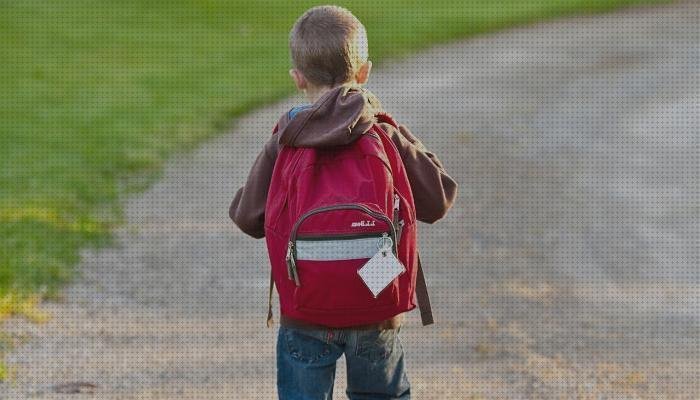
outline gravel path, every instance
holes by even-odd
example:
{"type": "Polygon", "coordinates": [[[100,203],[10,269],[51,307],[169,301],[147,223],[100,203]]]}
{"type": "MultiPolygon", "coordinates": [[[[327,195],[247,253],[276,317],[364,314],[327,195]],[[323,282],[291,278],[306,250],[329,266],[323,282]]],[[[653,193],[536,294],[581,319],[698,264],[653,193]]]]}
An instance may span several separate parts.
{"type": "MultiPolygon", "coordinates": [[[[420,328],[417,313],[411,313],[401,334],[415,399],[700,399],[700,225],[699,208],[700,2],[685,2],[664,6],[630,9],[604,16],[571,18],[438,47],[379,69],[368,86],[400,121],[406,124],[437,154],[460,185],[460,199],[444,222],[420,227],[422,253],[438,322],[430,328],[420,328]]],[[[247,238],[228,221],[227,208],[278,115],[299,99],[291,99],[257,111],[238,121],[230,133],[204,144],[197,151],[172,158],[161,182],[126,203],[127,224],[118,231],[115,247],[83,253],[82,278],[66,290],[63,302],[45,304],[55,318],[39,327],[16,319],[5,324],[9,331],[30,336],[28,341],[7,357],[18,376],[12,385],[0,385],[0,398],[201,399],[275,399],[274,331],[264,328],[268,260],[264,242],[247,238]],[[94,395],[59,394],[79,387],[55,386],[75,382],[95,383],[94,395]]],[[[340,363],[335,398],[344,398],[345,368],[340,363]]]]}

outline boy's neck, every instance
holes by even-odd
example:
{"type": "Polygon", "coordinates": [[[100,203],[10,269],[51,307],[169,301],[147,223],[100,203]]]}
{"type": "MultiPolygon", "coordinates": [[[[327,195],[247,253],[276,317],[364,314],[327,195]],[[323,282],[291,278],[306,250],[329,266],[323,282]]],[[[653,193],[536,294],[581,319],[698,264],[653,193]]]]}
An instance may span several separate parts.
{"type": "Polygon", "coordinates": [[[328,86],[324,86],[322,87],[316,87],[312,88],[310,87],[305,90],[305,95],[307,99],[310,103],[314,103],[329,91],[333,89],[333,88],[328,86]]]}
{"type": "Polygon", "coordinates": [[[328,86],[316,87],[308,87],[305,91],[305,96],[309,102],[314,103],[320,99],[323,95],[332,90],[343,85],[339,85],[332,87],[328,86]]]}

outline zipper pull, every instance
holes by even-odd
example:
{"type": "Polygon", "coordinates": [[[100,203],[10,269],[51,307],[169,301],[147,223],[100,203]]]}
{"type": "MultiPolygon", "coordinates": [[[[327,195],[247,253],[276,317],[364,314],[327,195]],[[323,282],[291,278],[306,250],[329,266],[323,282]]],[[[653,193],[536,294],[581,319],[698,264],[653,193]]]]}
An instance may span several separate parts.
{"type": "Polygon", "coordinates": [[[386,257],[386,253],[387,251],[392,249],[393,245],[393,241],[392,241],[391,237],[388,236],[388,233],[384,232],[380,240],[379,251],[381,251],[383,256],[386,257]]]}
{"type": "Polygon", "coordinates": [[[296,286],[301,286],[297,270],[296,264],[293,257],[291,259],[291,265],[292,278],[294,281],[296,286]]]}
{"type": "Polygon", "coordinates": [[[395,191],[394,193],[393,216],[393,220],[392,222],[394,226],[394,229],[398,229],[399,211],[400,203],[400,199],[397,193],[395,191]]]}
{"type": "Polygon", "coordinates": [[[291,240],[288,244],[286,256],[286,260],[288,277],[291,280],[293,280],[293,275],[292,268],[295,267],[293,259],[292,252],[293,243],[291,240]]]}
{"type": "Polygon", "coordinates": [[[404,220],[399,220],[400,217],[399,212],[400,202],[400,198],[397,192],[394,192],[394,210],[393,219],[392,223],[394,228],[396,241],[397,251],[398,255],[398,245],[400,242],[401,232],[404,224],[404,220]]]}
{"type": "Polygon", "coordinates": [[[300,286],[300,281],[298,276],[296,264],[295,260],[293,256],[293,243],[291,240],[288,245],[286,257],[286,261],[287,267],[288,277],[290,280],[294,280],[296,286],[300,286]]]}
{"type": "Polygon", "coordinates": [[[396,238],[397,244],[401,242],[400,241],[402,230],[405,224],[404,220],[400,220],[398,224],[398,228],[396,234],[396,238]]]}

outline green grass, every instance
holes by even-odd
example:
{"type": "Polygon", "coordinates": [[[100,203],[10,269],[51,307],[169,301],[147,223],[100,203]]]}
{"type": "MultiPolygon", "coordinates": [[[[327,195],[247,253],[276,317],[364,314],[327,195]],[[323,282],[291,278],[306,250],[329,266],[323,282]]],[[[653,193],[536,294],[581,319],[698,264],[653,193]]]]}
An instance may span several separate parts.
{"type": "MultiPolygon", "coordinates": [[[[155,176],[164,159],[174,151],[188,148],[210,135],[221,132],[234,117],[258,105],[275,100],[294,91],[288,76],[287,34],[295,18],[315,2],[245,1],[202,0],[198,1],[18,1],[0,0],[0,93],[0,276],[0,298],[14,294],[52,293],[71,278],[81,248],[103,244],[109,237],[110,228],[120,220],[120,198],[143,186],[131,184],[130,176],[155,176]]],[[[449,1],[432,4],[426,0],[366,1],[339,1],[354,12],[368,28],[371,57],[375,62],[402,55],[435,43],[568,14],[599,12],[630,4],[658,2],[649,0],[553,0],[449,1]]]]}

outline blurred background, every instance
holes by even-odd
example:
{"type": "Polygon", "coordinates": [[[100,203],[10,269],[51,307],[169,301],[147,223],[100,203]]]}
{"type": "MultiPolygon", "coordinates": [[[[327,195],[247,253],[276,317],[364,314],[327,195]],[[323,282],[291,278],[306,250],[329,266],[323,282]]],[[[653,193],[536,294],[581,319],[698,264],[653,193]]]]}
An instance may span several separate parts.
{"type": "MultiPolygon", "coordinates": [[[[367,87],[438,156],[460,186],[459,199],[446,219],[433,226],[420,225],[421,245],[438,324],[424,329],[413,314],[402,333],[415,395],[425,399],[556,398],[700,398],[700,341],[699,202],[700,3],[696,1],[571,0],[427,2],[426,1],[340,1],[366,25],[375,71],[367,87]]],[[[289,79],[288,32],[295,19],[315,2],[138,1],[111,3],[73,0],[47,3],[35,1],[0,2],[0,122],[0,356],[0,398],[43,397],[73,391],[93,391],[101,398],[274,397],[274,332],[264,328],[268,260],[263,242],[247,238],[228,221],[227,207],[280,114],[301,101],[289,79]]],[[[336,398],[344,398],[343,366],[339,366],[336,398]]]]}

